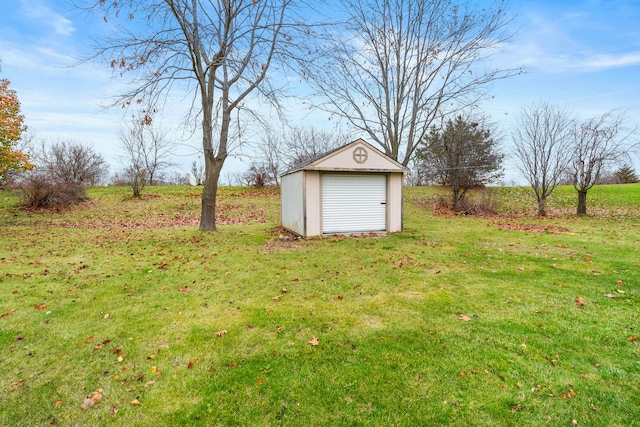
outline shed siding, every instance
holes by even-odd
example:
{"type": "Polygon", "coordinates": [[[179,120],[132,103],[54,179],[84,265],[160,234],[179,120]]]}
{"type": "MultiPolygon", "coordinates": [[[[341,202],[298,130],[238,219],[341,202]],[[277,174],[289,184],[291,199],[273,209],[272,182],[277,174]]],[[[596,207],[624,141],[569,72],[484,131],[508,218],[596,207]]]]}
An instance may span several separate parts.
{"type": "Polygon", "coordinates": [[[389,175],[388,182],[388,207],[387,230],[389,232],[395,232],[402,231],[403,227],[403,173],[393,173],[389,175]]]}
{"type": "Polygon", "coordinates": [[[281,218],[282,226],[301,236],[305,236],[304,193],[304,188],[303,171],[283,176],[281,183],[281,218]]]}
{"type": "Polygon", "coordinates": [[[306,197],[305,204],[306,208],[307,236],[317,236],[322,235],[321,210],[321,192],[320,173],[317,171],[305,171],[305,179],[306,197]]]}

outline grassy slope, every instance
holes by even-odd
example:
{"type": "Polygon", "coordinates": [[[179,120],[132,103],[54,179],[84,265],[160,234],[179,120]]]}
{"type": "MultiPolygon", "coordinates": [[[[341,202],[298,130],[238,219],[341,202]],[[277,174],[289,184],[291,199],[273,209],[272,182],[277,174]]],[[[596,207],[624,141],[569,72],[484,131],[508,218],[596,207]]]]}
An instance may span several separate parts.
{"type": "Polygon", "coordinates": [[[278,195],[274,192],[224,187],[220,198],[222,222],[233,224],[240,217],[244,225],[223,225],[219,234],[197,232],[198,192],[193,188],[153,188],[144,200],[131,200],[126,189],[92,189],[93,202],[60,214],[26,213],[14,208],[18,200],[4,192],[0,197],[0,316],[0,367],[0,425],[44,425],[55,419],[58,425],[436,425],[570,425],[575,418],[581,425],[634,425],[640,421],[640,352],[638,346],[640,279],[640,185],[594,187],[589,199],[592,216],[573,217],[574,190],[561,187],[550,202],[551,218],[540,220],[528,215],[535,207],[525,189],[496,189],[499,204],[508,214],[505,218],[435,217],[425,201],[435,197],[433,188],[406,188],[405,232],[382,237],[314,239],[294,242],[278,240],[278,195]],[[103,399],[91,408],[81,409],[84,398],[101,388],[103,399]],[[316,336],[318,346],[308,344],[316,336]]]}

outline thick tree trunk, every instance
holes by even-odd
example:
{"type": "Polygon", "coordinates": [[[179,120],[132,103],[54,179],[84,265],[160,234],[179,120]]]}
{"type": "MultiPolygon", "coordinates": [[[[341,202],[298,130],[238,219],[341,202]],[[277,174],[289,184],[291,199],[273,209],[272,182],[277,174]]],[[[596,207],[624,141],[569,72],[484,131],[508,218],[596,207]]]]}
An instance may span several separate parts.
{"type": "Polygon", "coordinates": [[[215,218],[216,208],[217,194],[219,178],[223,163],[223,161],[219,161],[207,159],[204,161],[207,163],[206,168],[209,172],[205,174],[204,184],[201,199],[201,212],[199,230],[202,231],[217,231],[215,218]]]}
{"type": "Polygon", "coordinates": [[[578,197],[577,214],[580,215],[586,215],[587,211],[587,191],[578,191],[578,197]]]}
{"type": "Polygon", "coordinates": [[[539,198],[538,201],[538,216],[546,216],[546,212],[545,207],[546,199],[544,198],[539,198]]]}
{"type": "Polygon", "coordinates": [[[217,155],[213,151],[213,128],[211,120],[211,115],[208,110],[203,113],[203,143],[205,163],[205,176],[202,197],[201,216],[199,230],[204,231],[217,231],[215,218],[217,194],[220,175],[227,156],[227,146],[231,116],[230,117],[231,110],[227,108],[227,103],[228,97],[223,100],[223,108],[217,155]]]}

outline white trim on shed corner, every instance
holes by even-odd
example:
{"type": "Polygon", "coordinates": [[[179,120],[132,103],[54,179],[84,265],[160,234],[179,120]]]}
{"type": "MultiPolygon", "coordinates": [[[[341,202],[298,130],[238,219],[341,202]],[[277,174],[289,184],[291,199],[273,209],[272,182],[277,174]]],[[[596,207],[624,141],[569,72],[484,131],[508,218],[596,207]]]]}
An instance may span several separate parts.
{"type": "Polygon", "coordinates": [[[377,173],[372,174],[352,173],[348,174],[340,173],[322,173],[321,177],[322,217],[322,234],[381,232],[387,231],[387,174],[377,173]]]}

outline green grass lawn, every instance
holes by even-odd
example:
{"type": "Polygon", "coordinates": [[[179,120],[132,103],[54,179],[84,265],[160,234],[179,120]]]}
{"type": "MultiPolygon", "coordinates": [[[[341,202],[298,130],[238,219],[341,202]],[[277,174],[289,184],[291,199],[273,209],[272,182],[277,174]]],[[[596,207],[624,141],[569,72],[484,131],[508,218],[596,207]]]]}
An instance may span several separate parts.
{"type": "Polygon", "coordinates": [[[147,187],[141,200],[130,199],[128,188],[91,188],[89,202],[59,213],[21,211],[15,194],[0,192],[0,425],[89,425],[316,426],[333,425],[392,426],[459,425],[632,426],[640,423],[640,185],[598,186],[589,193],[587,217],[575,217],[575,190],[560,187],[549,202],[549,218],[534,218],[536,204],[527,188],[491,189],[502,214],[496,217],[435,215],[430,204],[443,190],[428,188],[405,188],[405,232],[390,235],[290,240],[279,231],[279,192],[273,189],[221,188],[218,233],[198,232],[199,188],[147,187]]]}

